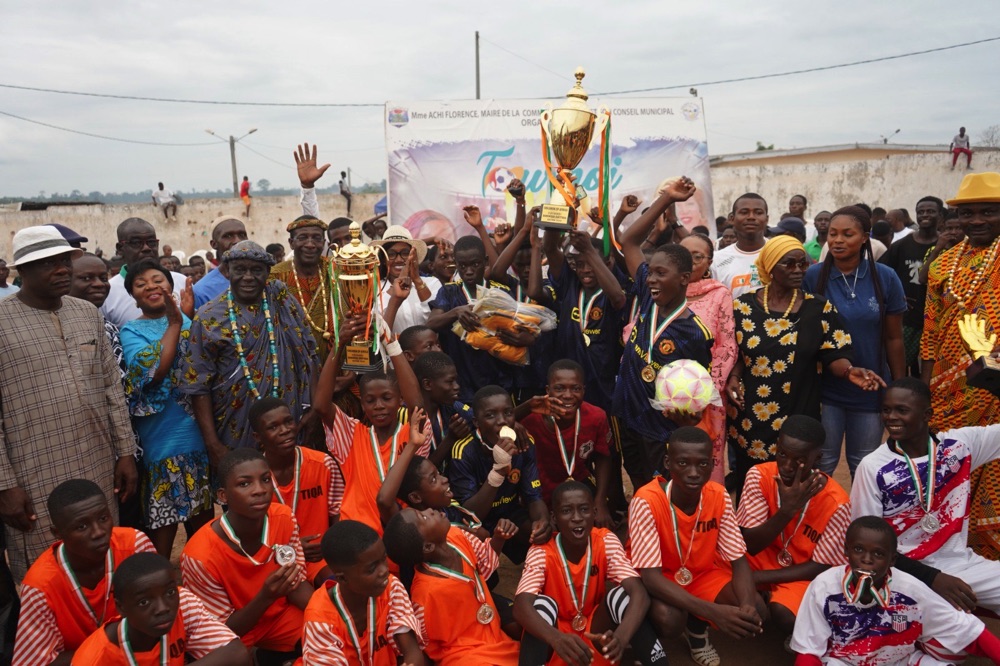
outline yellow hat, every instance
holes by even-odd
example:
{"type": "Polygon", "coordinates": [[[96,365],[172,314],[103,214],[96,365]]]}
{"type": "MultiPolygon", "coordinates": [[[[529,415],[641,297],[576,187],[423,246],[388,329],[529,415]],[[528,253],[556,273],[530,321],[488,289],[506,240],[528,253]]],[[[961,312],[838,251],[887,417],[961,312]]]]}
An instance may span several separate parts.
{"type": "Polygon", "coordinates": [[[1000,202],[1000,173],[994,172],[967,174],[963,179],[955,198],[946,201],[949,206],[962,204],[989,202],[1000,202]]]}
{"type": "Polygon", "coordinates": [[[803,245],[797,238],[787,235],[781,235],[768,239],[755,261],[759,278],[762,284],[767,285],[771,282],[770,272],[778,262],[787,254],[792,251],[799,250],[805,251],[803,245]]]}

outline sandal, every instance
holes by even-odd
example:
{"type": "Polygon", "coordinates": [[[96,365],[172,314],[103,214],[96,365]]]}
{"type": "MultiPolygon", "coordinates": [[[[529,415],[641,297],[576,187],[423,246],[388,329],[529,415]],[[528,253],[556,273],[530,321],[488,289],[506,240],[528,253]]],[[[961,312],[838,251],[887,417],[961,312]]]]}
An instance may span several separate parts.
{"type": "Polygon", "coordinates": [[[720,656],[715,648],[709,640],[707,628],[703,634],[695,634],[685,630],[683,635],[688,646],[692,660],[701,666],[720,666],[721,662],[720,656]],[[698,647],[692,646],[692,639],[702,644],[698,647]]]}

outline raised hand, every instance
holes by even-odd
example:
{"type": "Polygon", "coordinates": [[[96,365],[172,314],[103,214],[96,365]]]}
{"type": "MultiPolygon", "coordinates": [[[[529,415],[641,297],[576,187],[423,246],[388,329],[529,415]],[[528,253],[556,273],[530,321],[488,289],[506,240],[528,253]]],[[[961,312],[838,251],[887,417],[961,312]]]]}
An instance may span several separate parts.
{"type": "Polygon", "coordinates": [[[523,205],[525,200],[525,187],[522,181],[515,178],[509,184],[506,191],[514,198],[516,202],[523,205]]]}
{"type": "Polygon", "coordinates": [[[471,205],[463,208],[464,216],[465,221],[472,227],[477,230],[481,229],[483,226],[482,216],[480,210],[477,206],[471,205]]]}
{"type": "Polygon", "coordinates": [[[453,436],[456,441],[465,437],[471,434],[471,429],[468,422],[457,413],[451,416],[449,420],[448,429],[449,434],[453,436]]]}
{"type": "Polygon", "coordinates": [[[498,245],[505,245],[510,241],[512,232],[510,223],[505,222],[497,224],[497,225],[494,231],[494,242],[498,245]]]}
{"type": "Polygon", "coordinates": [[[409,296],[412,288],[412,282],[410,277],[405,277],[401,276],[393,280],[389,288],[389,294],[391,298],[396,298],[404,300],[409,296]]]}
{"type": "Polygon", "coordinates": [[[420,406],[415,406],[412,409],[409,419],[409,442],[418,448],[424,444],[426,440],[425,429],[428,418],[426,411],[420,406]]]}
{"type": "Polygon", "coordinates": [[[190,318],[193,318],[195,308],[194,303],[193,284],[189,279],[185,284],[181,291],[180,306],[181,311],[190,318]]]}
{"type": "Polygon", "coordinates": [[[805,467],[801,462],[791,484],[787,486],[781,481],[780,477],[777,478],[777,487],[779,498],[779,503],[782,509],[786,509],[794,515],[798,514],[809,500],[822,490],[825,484],[825,476],[820,472],[813,470],[804,478],[805,467]]]}
{"type": "Polygon", "coordinates": [[[310,144],[305,143],[298,146],[296,150],[293,154],[301,187],[308,189],[314,187],[317,180],[319,180],[330,167],[330,164],[326,164],[321,167],[317,167],[317,147],[314,143],[310,150],[310,144]]]}
{"type": "Polygon", "coordinates": [[[493,533],[492,538],[497,539],[508,540],[513,537],[518,533],[519,529],[516,524],[508,519],[499,519],[493,533]]]}
{"type": "Polygon", "coordinates": [[[696,190],[696,186],[692,180],[685,176],[677,178],[668,179],[662,182],[658,188],[657,195],[667,195],[674,201],[685,201],[691,197],[696,190]]]}
{"type": "MultiPolygon", "coordinates": [[[[168,325],[181,325],[182,319],[181,310],[175,300],[171,289],[164,285],[161,290],[164,300],[166,311],[165,313],[168,325]]],[[[193,294],[191,304],[193,307],[193,294]]]]}
{"type": "Polygon", "coordinates": [[[641,205],[642,201],[635,195],[630,195],[625,196],[621,202],[618,213],[622,215],[627,215],[636,211],[641,205]]]}

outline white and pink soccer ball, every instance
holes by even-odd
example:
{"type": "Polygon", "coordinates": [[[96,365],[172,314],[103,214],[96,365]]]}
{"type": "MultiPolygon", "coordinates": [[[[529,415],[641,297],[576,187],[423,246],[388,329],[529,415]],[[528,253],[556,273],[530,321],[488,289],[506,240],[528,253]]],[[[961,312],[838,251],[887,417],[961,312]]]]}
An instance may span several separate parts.
{"type": "Polygon", "coordinates": [[[653,406],[665,412],[674,411],[682,411],[694,414],[702,413],[710,404],[721,404],[721,399],[710,374],[700,363],[689,359],[681,359],[668,364],[660,369],[655,380],[655,399],[650,401],[653,406]]]}

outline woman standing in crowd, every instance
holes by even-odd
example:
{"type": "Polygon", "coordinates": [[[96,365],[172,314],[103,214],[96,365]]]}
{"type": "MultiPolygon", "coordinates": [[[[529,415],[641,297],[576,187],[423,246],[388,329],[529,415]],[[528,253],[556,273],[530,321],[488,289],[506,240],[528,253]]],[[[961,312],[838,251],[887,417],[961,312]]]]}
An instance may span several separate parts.
{"type": "MultiPolygon", "coordinates": [[[[902,333],[902,315],[907,306],[901,282],[891,268],[876,263],[870,239],[871,219],[867,211],[857,206],[848,206],[833,212],[827,238],[828,254],[821,264],[814,265],[806,271],[804,286],[807,291],[827,298],[842,316],[853,344],[854,362],[861,367],[875,369],[883,382],[906,376],[904,347],[902,333]]],[[[833,472],[839,463],[842,442],[846,435],[846,455],[852,478],[860,459],[881,445],[883,432],[878,392],[868,392],[840,374],[826,367],[822,384],[822,419],[827,437],[819,468],[828,474],[833,472]]]]}
{"type": "MultiPolygon", "coordinates": [[[[127,370],[126,391],[133,423],[143,443],[144,463],[140,475],[141,494],[146,526],[158,553],[169,559],[178,524],[184,522],[189,534],[193,534],[213,517],[209,483],[209,463],[203,440],[186,397],[176,392],[174,372],[177,360],[183,357],[188,341],[190,322],[172,298],[172,276],[152,259],[146,259],[129,268],[123,284],[143,313],[138,319],[128,322],[120,329],[127,370]]],[[[182,294],[182,300],[193,299],[190,286],[182,294]]]]}
{"type": "Polygon", "coordinates": [[[422,277],[417,269],[428,253],[425,241],[413,239],[412,234],[403,226],[393,225],[386,230],[383,239],[372,241],[372,245],[381,246],[385,254],[381,257],[383,281],[376,308],[391,326],[395,335],[412,326],[425,324],[430,314],[429,304],[441,286],[441,282],[433,276],[422,277]],[[394,282],[403,277],[402,289],[407,296],[400,302],[394,304],[390,291],[394,282]]]}
{"type": "Polygon", "coordinates": [[[824,298],[802,291],[802,283],[810,263],[802,243],[792,236],[779,236],[769,240],[756,260],[757,270],[764,287],[743,295],[734,302],[736,337],[740,356],[728,377],[725,393],[733,405],[729,410],[728,438],[736,453],[736,477],[739,488],[751,466],[774,459],[777,434],[788,415],[799,414],[820,419],[821,384],[816,364],[821,363],[827,375],[839,378],[860,390],[873,390],[882,385],[874,372],[852,366],[851,338],[834,306],[824,298]]]}
{"type": "MultiPolygon", "coordinates": [[[[690,308],[711,332],[713,336],[711,375],[718,391],[724,395],[727,379],[737,359],[737,351],[732,304],[732,292],[721,283],[711,277],[711,265],[714,253],[714,245],[707,235],[694,233],[681,240],[680,245],[688,249],[692,255],[693,269],[687,288],[687,298],[690,308]]],[[[708,406],[700,426],[713,438],[713,459],[715,464],[711,479],[722,484],[725,474],[723,459],[726,414],[724,406],[708,406]]]]}

